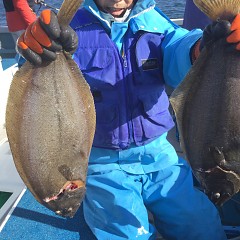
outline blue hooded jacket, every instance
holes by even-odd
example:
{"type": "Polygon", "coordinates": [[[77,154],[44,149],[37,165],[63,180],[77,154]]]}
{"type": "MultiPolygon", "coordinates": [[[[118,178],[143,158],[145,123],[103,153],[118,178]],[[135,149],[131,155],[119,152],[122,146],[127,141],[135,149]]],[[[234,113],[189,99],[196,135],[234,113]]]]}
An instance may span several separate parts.
{"type": "Polygon", "coordinates": [[[98,147],[116,149],[126,149],[132,144],[139,146],[150,142],[170,130],[174,124],[168,109],[169,105],[168,97],[165,91],[165,83],[175,88],[186,74],[191,65],[190,58],[190,50],[193,45],[202,35],[202,30],[188,31],[179,27],[173,23],[155,6],[155,2],[151,0],[138,0],[125,22],[115,22],[111,24],[102,17],[94,1],[85,1],[85,6],[76,13],[71,25],[78,35],[79,39],[78,48],[74,55],[74,59],[78,65],[90,86],[95,102],[97,117],[97,124],[93,146],[98,147]]]}

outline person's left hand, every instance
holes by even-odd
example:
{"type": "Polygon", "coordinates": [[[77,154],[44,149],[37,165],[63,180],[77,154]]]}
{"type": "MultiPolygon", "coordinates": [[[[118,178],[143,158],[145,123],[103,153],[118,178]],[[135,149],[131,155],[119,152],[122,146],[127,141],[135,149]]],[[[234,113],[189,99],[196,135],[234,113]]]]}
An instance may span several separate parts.
{"type": "Polygon", "coordinates": [[[240,14],[238,14],[230,24],[230,22],[225,20],[221,20],[215,21],[207,26],[204,30],[202,40],[201,38],[200,51],[203,47],[207,46],[205,47],[211,46],[211,44],[218,40],[225,37],[227,44],[228,42],[231,46],[235,47],[236,50],[240,50],[240,14]]]}
{"type": "Polygon", "coordinates": [[[202,38],[196,42],[192,48],[191,53],[191,59],[193,63],[198,57],[201,51],[204,47],[211,47],[211,45],[215,42],[220,39],[226,39],[226,43],[228,43],[230,47],[236,50],[240,50],[240,14],[238,14],[234,19],[232,23],[232,25],[229,21],[223,20],[214,21],[214,22],[210,24],[204,29],[202,38]]]}

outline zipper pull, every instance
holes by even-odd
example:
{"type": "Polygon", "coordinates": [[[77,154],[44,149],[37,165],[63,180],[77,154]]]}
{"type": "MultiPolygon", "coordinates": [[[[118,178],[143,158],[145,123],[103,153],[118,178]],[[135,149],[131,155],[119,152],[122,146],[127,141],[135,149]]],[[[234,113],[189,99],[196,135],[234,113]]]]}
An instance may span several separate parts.
{"type": "Polygon", "coordinates": [[[127,61],[126,57],[123,46],[122,49],[121,53],[123,60],[123,64],[126,69],[127,66],[127,61]]]}
{"type": "Polygon", "coordinates": [[[127,61],[126,56],[125,54],[123,58],[124,64],[125,69],[127,66],[127,61]]]}

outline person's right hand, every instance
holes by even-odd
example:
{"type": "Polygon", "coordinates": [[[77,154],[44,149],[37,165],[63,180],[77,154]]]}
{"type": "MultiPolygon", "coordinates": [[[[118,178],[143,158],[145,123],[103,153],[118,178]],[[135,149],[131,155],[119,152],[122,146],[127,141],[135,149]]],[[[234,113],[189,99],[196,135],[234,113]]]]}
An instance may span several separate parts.
{"type": "Polygon", "coordinates": [[[57,15],[52,11],[47,9],[42,11],[40,17],[36,21],[29,25],[25,32],[18,38],[17,44],[18,52],[27,60],[34,65],[39,65],[45,61],[52,61],[56,59],[56,52],[57,52],[63,49],[64,51],[72,53],[76,50],[78,43],[78,39],[77,35],[73,29],[69,26],[63,26],[59,25],[57,15]]]}

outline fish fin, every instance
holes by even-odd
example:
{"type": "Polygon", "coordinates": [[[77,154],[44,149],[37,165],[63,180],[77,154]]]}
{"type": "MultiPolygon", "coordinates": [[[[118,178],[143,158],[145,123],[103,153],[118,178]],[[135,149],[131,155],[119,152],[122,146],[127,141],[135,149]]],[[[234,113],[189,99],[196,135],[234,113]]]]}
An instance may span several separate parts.
{"type": "Polygon", "coordinates": [[[213,159],[218,166],[222,167],[226,165],[226,161],[223,150],[223,147],[222,147],[213,146],[209,148],[210,153],[211,152],[213,159]]]}
{"type": "Polygon", "coordinates": [[[223,20],[232,20],[234,16],[236,16],[239,12],[240,14],[240,1],[238,0],[194,0],[195,5],[205,14],[212,20],[215,21],[219,18],[223,20]]]}
{"type": "Polygon", "coordinates": [[[18,126],[21,121],[23,109],[22,107],[22,103],[24,100],[24,96],[26,93],[29,81],[31,81],[31,77],[34,73],[34,69],[33,65],[28,62],[26,62],[15,74],[11,83],[8,98],[6,110],[6,131],[9,142],[14,142],[10,146],[11,152],[15,161],[14,162],[18,171],[20,172],[20,175],[23,180],[27,179],[25,172],[21,164],[19,164],[20,160],[20,154],[18,150],[20,143],[21,145],[20,134],[21,129],[14,126],[18,126]]]}
{"type": "Polygon", "coordinates": [[[181,83],[178,86],[172,93],[170,97],[170,102],[174,111],[176,118],[178,128],[180,137],[180,144],[182,149],[186,156],[186,153],[183,134],[183,119],[185,114],[184,113],[184,109],[186,102],[190,100],[189,97],[194,89],[197,89],[196,85],[197,85],[202,81],[201,76],[197,75],[196,73],[202,71],[197,71],[197,69],[201,69],[204,65],[208,56],[206,49],[203,49],[200,55],[181,83]]]}

